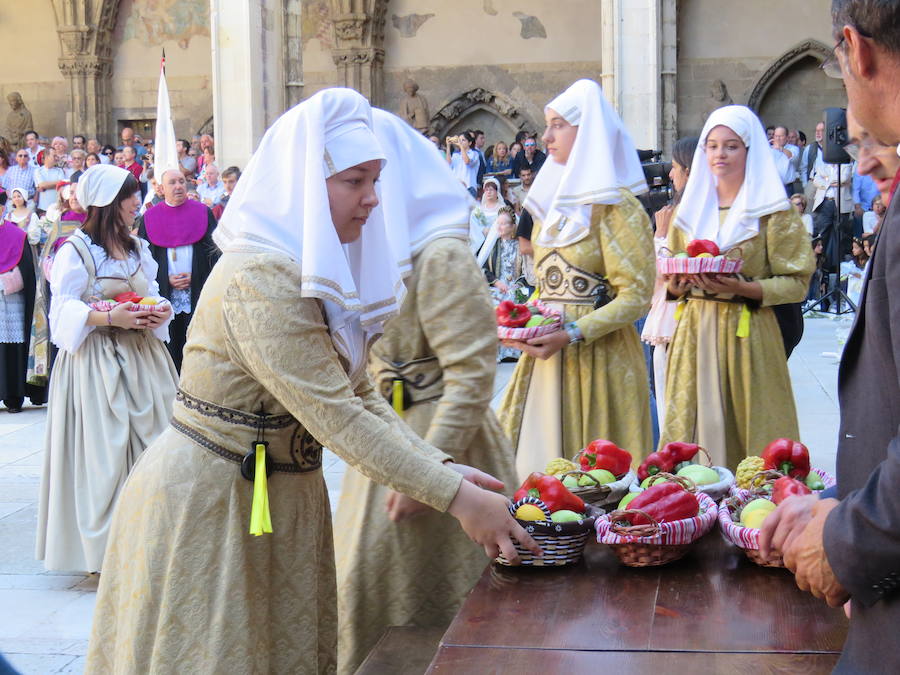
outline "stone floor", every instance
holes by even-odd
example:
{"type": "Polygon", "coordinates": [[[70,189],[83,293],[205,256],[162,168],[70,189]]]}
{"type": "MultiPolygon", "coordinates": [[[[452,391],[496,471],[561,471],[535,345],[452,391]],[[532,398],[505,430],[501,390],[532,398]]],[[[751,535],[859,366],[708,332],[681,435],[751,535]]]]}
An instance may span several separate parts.
{"type": "MultiPolygon", "coordinates": [[[[9,415],[0,410],[0,650],[22,674],[82,673],[89,634],[97,581],[84,575],[47,573],[33,556],[38,494],[43,453],[45,409],[27,409],[19,415],[9,415]]],[[[806,335],[789,362],[800,419],[801,437],[810,449],[816,466],[833,471],[838,415],[836,385],[838,353],[850,322],[827,317],[806,320],[806,335]]],[[[344,465],[334,454],[326,453],[325,475],[333,505],[337,503],[344,465]]],[[[500,366],[495,387],[495,406],[512,372],[512,363],[500,366]]]]}

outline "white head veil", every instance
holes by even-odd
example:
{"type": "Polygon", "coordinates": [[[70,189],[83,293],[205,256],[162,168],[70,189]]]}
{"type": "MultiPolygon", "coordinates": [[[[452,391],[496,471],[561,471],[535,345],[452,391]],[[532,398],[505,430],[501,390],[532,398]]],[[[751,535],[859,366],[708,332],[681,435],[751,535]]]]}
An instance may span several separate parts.
{"type": "Polygon", "coordinates": [[[689,178],[674,223],[692,239],[706,239],[714,241],[723,252],[744,241],[757,235],[759,231],[759,218],[764,215],[789,209],[789,203],[762,125],[755,113],[745,106],[731,105],[716,109],[705,122],[693,159],[689,178]],[[709,167],[704,147],[707,137],[716,126],[725,126],[737,134],[747,148],[747,155],[744,181],[722,225],[720,226],[716,178],[709,167]]]}
{"type": "Polygon", "coordinates": [[[373,211],[356,242],[341,244],[332,220],[325,179],[358,164],[385,156],[371,129],[371,109],[367,101],[353,89],[333,88],[321,91],[283,114],[267,131],[239,180],[213,238],[222,251],[267,250],[286,254],[302,266],[301,296],[322,299],[334,347],[347,360],[352,381],[365,370],[367,346],[382,329],[383,322],[397,312],[406,292],[395,260],[387,242],[383,220],[373,211]]]}
{"type": "Polygon", "coordinates": [[[482,266],[490,255],[496,242],[499,237],[499,231],[496,220],[499,216],[499,211],[504,207],[509,206],[502,195],[499,179],[493,177],[484,178],[482,185],[492,183],[496,188],[498,201],[495,209],[489,209],[486,204],[484,195],[482,196],[481,203],[482,211],[488,214],[493,215],[494,219],[489,228],[484,241],[478,253],[477,260],[479,266],[482,266]]]}
{"type": "Polygon", "coordinates": [[[614,204],[621,201],[621,188],[636,194],[644,192],[648,189],[634,144],[618,115],[605,98],[600,86],[592,80],[580,79],[545,106],[545,111],[551,108],[579,130],[566,164],[558,164],[550,155],[537,174],[525,200],[524,207],[537,219],[542,220],[542,227],[534,243],[546,248],[568,246],[586,237],[590,230],[591,204],[614,204]]]}
{"type": "Polygon", "coordinates": [[[381,211],[387,230],[387,237],[404,278],[412,272],[412,258],[434,239],[441,237],[452,237],[468,241],[469,206],[472,199],[469,193],[455,177],[444,158],[433,152],[433,144],[398,116],[374,107],[372,113],[375,132],[386,152],[387,162],[381,176],[381,202],[375,211],[381,211]]]}
{"type": "Polygon", "coordinates": [[[97,164],[87,169],[79,178],[76,189],[76,196],[79,204],[85,209],[91,206],[103,207],[109,205],[119,192],[130,174],[130,172],[122,168],[112,165],[97,164]]]}

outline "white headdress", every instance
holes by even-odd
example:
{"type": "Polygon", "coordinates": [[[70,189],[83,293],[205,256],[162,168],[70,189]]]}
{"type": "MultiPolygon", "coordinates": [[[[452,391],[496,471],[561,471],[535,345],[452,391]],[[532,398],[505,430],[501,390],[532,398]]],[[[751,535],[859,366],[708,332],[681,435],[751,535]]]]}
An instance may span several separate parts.
{"type": "Polygon", "coordinates": [[[382,211],[388,238],[404,277],[412,272],[412,258],[430,242],[438,237],[454,237],[466,241],[468,237],[469,204],[472,200],[470,194],[454,176],[446,161],[434,151],[434,145],[406,122],[389,112],[375,108],[372,112],[375,132],[386,153],[387,163],[381,175],[381,202],[375,211],[382,211]]]}
{"type": "Polygon", "coordinates": [[[76,196],[79,204],[85,209],[91,206],[103,207],[109,205],[119,192],[130,174],[130,172],[122,168],[112,165],[97,164],[87,169],[79,178],[76,189],[76,196]]]}
{"type": "Polygon", "coordinates": [[[755,113],[745,106],[733,105],[717,109],[708,118],[703,128],[693,159],[689,178],[676,215],[675,224],[692,238],[714,240],[723,252],[742,242],[755,236],[759,233],[759,218],[764,215],[789,209],[790,205],[762,125],[755,113]],[[710,168],[706,157],[705,146],[707,136],[716,126],[724,126],[735,132],[747,148],[747,155],[744,181],[722,225],[720,227],[717,181],[710,168]]]}
{"type": "Polygon", "coordinates": [[[357,241],[342,245],[331,217],[326,179],[348,168],[372,160],[384,160],[385,155],[371,129],[371,108],[363,96],[351,89],[335,88],[323,90],[286,112],[268,129],[238,182],[213,238],[223,251],[264,249],[286,254],[299,263],[302,269],[301,296],[322,299],[333,343],[340,354],[348,361],[352,380],[365,369],[368,343],[381,331],[383,322],[398,311],[406,290],[385,235],[383,220],[373,210],[357,241]]]}
{"type": "Polygon", "coordinates": [[[535,243],[546,248],[568,246],[586,237],[590,230],[591,204],[614,204],[621,201],[621,188],[636,194],[647,191],[647,185],[634,144],[618,115],[605,98],[600,86],[592,80],[583,79],[577,81],[545,107],[556,112],[571,124],[578,127],[577,136],[566,164],[561,164],[548,157],[537,174],[525,200],[524,207],[543,223],[535,243]]]}

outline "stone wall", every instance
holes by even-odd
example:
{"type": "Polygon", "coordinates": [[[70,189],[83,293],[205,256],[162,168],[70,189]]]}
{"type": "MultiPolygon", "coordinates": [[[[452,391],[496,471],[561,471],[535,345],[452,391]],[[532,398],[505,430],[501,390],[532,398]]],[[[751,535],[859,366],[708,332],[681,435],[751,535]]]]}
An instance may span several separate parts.
{"type": "MultiPolygon", "coordinates": [[[[799,45],[815,40],[827,52],[832,46],[829,0],[806,0],[802,3],[740,2],[733,0],[682,0],[678,5],[678,64],[677,68],[678,128],[680,135],[698,133],[702,126],[702,114],[716,105],[709,93],[715,80],[723,80],[734,103],[747,104],[757,84],[780,58],[799,45]]],[[[846,99],[841,82],[826,77],[818,68],[820,60],[799,56],[796,64],[787,65],[758,103],[758,109],[765,124],[780,124],[805,130],[810,137],[823,107],[846,105],[846,99]]]]}

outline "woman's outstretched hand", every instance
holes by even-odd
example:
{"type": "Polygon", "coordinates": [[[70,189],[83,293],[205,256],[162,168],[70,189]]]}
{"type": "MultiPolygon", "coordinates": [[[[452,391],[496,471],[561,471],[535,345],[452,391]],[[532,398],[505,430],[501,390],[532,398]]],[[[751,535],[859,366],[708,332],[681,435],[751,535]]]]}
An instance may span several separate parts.
{"type": "Polygon", "coordinates": [[[537,544],[515,520],[509,512],[507,499],[501,495],[484,490],[467,480],[463,480],[455,497],[451,503],[448,512],[458,519],[466,534],[476,543],[482,545],[488,557],[492,559],[502,553],[509,562],[514,564],[518,562],[519,558],[512,539],[536,555],[541,555],[541,550],[537,544]]]}

